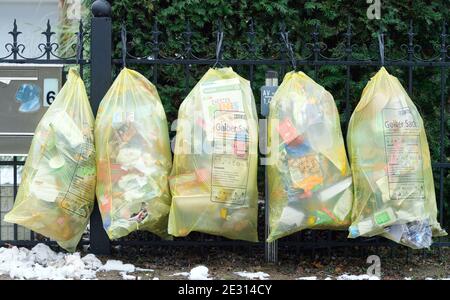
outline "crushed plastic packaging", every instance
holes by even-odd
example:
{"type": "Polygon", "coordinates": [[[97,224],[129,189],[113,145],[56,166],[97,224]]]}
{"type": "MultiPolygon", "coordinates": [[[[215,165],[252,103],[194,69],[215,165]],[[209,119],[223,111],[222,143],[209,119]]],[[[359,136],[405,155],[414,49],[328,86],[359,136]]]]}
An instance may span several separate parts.
{"type": "Polygon", "coordinates": [[[127,235],[136,230],[145,230],[154,233],[163,238],[169,238],[167,231],[167,224],[171,198],[169,189],[168,178],[172,163],[167,121],[165,113],[155,86],[148,81],[144,76],[132,70],[124,68],[120,73],[105,96],[100,105],[96,121],[95,132],[98,171],[96,192],[104,227],[110,239],[116,239],[127,235]]]}
{"type": "Polygon", "coordinates": [[[434,184],[428,143],[422,119],[416,107],[398,80],[383,67],[370,81],[364,89],[361,99],[351,117],[347,133],[348,149],[352,167],[354,188],[354,199],[352,211],[352,223],[349,229],[349,238],[364,236],[369,237],[380,235],[411,248],[426,248],[431,246],[431,236],[443,236],[447,234],[441,227],[437,220],[437,210],[434,184]]]}
{"type": "Polygon", "coordinates": [[[352,182],[351,173],[344,146],[338,112],[331,94],[302,72],[289,72],[286,76],[271,101],[268,123],[268,145],[270,152],[268,166],[270,226],[269,242],[307,228],[314,229],[325,229],[346,230],[350,222],[350,214],[352,202],[352,182]]]}
{"type": "Polygon", "coordinates": [[[385,228],[384,236],[390,237],[390,239],[408,246],[414,249],[419,249],[428,248],[433,244],[432,237],[432,231],[430,226],[428,220],[422,220],[418,221],[415,221],[404,224],[398,224],[390,226],[385,228]]]}
{"type": "Polygon", "coordinates": [[[22,179],[13,208],[5,217],[5,221],[21,225],[58,242],[61,247],[69,251],[75,251],[77,245],[86,228],[94,205],[96,174],[94,140],[93,132],[94,126],[94,118],[86,92],[84,84],[78,73],[75,69],[70,69],[67,81],[37,126],[22,174],[22,179]]]}
{"type": "Polygon", "coordinates": [[[169,233],[178,237],[187,235],[193,231],[222,236],[231,239],[258,241],[257,232],[258,196],[257,185],[258,117],[250,83],[228,67],[218,69],[209,69],[182,103],[179,110],[174,156],[174,163],[170,178],[170,185],[173,198],[169,219],[169,233]]]}

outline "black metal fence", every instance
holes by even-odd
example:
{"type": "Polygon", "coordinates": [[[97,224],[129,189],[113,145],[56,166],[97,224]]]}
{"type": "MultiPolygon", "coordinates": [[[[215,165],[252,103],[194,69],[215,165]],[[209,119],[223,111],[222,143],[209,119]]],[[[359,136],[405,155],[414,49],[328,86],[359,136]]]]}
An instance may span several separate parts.
{"type": "MultiPolygon", "coordinates": [[[[173,57],[161,56],[160,30],[156,22],[149,34],[149,44],[153,53],[149,56],[139,57],[131,55],[127,49],[126,30],[122,29],[122,57],[112,57],[112,24],[109,11],[104,1],[95,1],[93,7],[93,16],[90,23],[90,59],[84,58],[86,36],[80,22],[76,55],[69,57],[60,57],[57,53],[58,48],[50,22],[42,35],[43,42],[37,46],[42,54],[37,57],[23,57],[25,46],[20,39],[20,33],[15,21],[10,32],[11,42],[4,45],[9,54],[0,58],[0,63],[74,64],[79,64],[82,75],[84,67],[90,68],[90,97],[93,110],[96,114],[99,103],[111,84],[113,70],[124,65],[148,65],[152,72],[152,82],[158,86],[159,67],[173,65],[182,66],[185,83],[184,88],[186,95],[190,89],[191,68],[201,65],[205,66],[218,64],[248,68],[248,79],[254,86],[254,77],[258,67],[267,66],[276,67],[283,76],[287,69],[298,66],[307,66],[313,68],[316,79],[321,67],[329,65],[341,66],[345,74],[345,93],[343,113],[343,128],[345,129],[352,110],[351,103],[350,86],[353,68],[364,68],[384,65],[405,68],[408,74],[407,91],[412,95],[414,67],[432,68],[440,75],[440,102],[439,159],[433,162],[433,168],[437,176],[438,184],[437,194],[440,223],[449,229],[449,220],[444,220],[447,213],[444,203],[449,202],[444,189],[444,182],[450,168],[450,164],[446,157],[444,142],[446,135],[446,99],[448,92],[447,77],[450,67],[447,25],[443,23],[439,35],[440,45],[434,57],[424,59],[417,54],[419,46],[414,43],[414,30],[412,20],[409,29],[406,33],[408,41],[402,48],[405,52],[404,58],[390,59],[384,55],[384,34],[381,30],[378,35],[379,57],[360,58],[354,54],[353,34],[350,20],[342,41],[343,49],[341,55],[330,57],[325,55],[326,44],[321,42],[318,25],[311,34],[311,42],[305,44],[307,57],[298,58],[294,52],[286,28],[282,25],[278,36],[279,58],[259,58],[256,53],[256,35],[252,22],[249,23],[247,51],[248,57],[244,59],[223,59],[223,41],[226,37],[220,22],[215,33],[217,41],[215,57],[199,58],[194,55],[191,40],[193,33],[188,22],[183,36],[184,53],[173,57]]],[[[89,236],[81,242],[89,245],[92,252],[99,254],[109,254],[112,245],[165,246],[177,246],[262,247],[266,246],[266,254],[276,261],[276,244],[268,245],[263,242],[255,243],[228,240],[203,234],[194,234],[186,238],[177,238],[173,241],[163,241],[151,235],[132,234],[131,238],[122,239],[111,243],[104,232],[99,212],[96,205],[90,224],[89,236]]],[[[298,252],[301,248],[330,250],[334,247],[395,245],[381,238],[361,238],[354,240],[346,240],[346,233],[326,231],[305,231],[279,241],[283,245],[295,247],[298,252]]],[[[15,197],[18,185],[18,174],[24,164],[24,158],[10,157],[0,161],[0,167],[13,168],[13,183],[8,197],[15,197]]],[[[18,226],[14,225],[14,240],[2,240],[0,231],[0,244],[32,245],[39,242],[32,232],[29,239],[20,240],[18,236],[18,226]]],[[[260,203],[260,241],[265,239],[264,203],[260,203]]],[[[432,246],[436,247],[450,246],[449,240],[437,239],[432,246]]],[[[3,200],[0,188],[0,205],[3,200]]]]}

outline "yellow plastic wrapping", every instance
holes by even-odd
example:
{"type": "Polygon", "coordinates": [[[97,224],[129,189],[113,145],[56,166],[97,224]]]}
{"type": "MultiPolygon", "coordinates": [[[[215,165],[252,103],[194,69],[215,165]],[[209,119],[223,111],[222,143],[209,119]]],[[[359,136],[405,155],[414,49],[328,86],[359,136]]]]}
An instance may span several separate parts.
{"type": "Polygon", "coordinates": [[[250,83],[229,68],[208,70],[180,106],[177,127],[174,162],[170,180],[170,185],[173,198],[169,219],[169,233],[175,236],[185,236],[194,231],[223,236],[232,239],[257,241],[257,216],[258,212],[257,201],[258,197],[257,186],[257,151],[258,147],[257,122],[258,118],[250,83]]]}
{"type": "Polygon", "coordinates": [[[396,77],[389,74],[385,68],[381,69],[366,86],[350,121],[348,131],[348,147],[353,173],[355,195],[352,212],[352,222],[349,237],[380,235],[412,248],[425,248],[431,245],[433,236],[442,236],[446,234],[437,221],[437,212],[432,170],[427,140],[422,119],[416,107],[396,77]]]}
{"type": "Polygon", "coordinates": [[[100,105],[95,126],[95,130],[98,176],[96,192],[104,227],[110,239],[116,239],[127,235],[136,230],[144,230],[149,231],[163,238],[168,238],[167,229],[168,216],[171,200],[168,181],[172,161],[166,116],[156,88],[142,75],[125,67],[120,73],[105,96],[100,105]]]}
{"type": "Polygon", "coordinates": [[[350,223],[350,216],[352,201],[352,179],[343,140],[337,108],[331,94],[302,72],[291,72],[286,74],[284,79],[271,101],[268,122],[268,146],[270,151],[268,163],[269,205],[270,212],[269,217],[270,229],[269,242],[307,228],[314,229],[331,229],[342,230],[347,229],[350,223]]]}
{"type": "Polygon", "coordinates": [[[22,225],[38,233],[57,241],[60,246],[69,251],[74,251],[87,225],[94,204],[96,172],[93,137],[94,119],[83,82],[75,69],[70,69],[67,81],[37,126],[22,175],[22,179],[13,209],[5,217],[5,221],[22,225]]]}

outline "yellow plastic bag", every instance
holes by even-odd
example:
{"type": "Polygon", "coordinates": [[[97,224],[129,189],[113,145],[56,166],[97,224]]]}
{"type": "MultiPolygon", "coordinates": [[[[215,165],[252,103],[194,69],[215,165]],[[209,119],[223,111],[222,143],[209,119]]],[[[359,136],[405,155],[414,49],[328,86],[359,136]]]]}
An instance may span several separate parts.
{"type": "Polygon", "coordinates": [[[142,75],[124,67],[101,102],[96,120],[95,131],[98,175],[96,192],[104,227],[110,239],[116,239],[127,235],[136,230],[145,230],[154,233],[163,238],[168,238],[167,229],[167,222],[171,199],[168,182],[168,177],[171,167],[171,153],[166,116],[156,88],[142,75]]]}
{"type": "Polygon", "coordinates": [[[381,69],[366,86],[359,102],[351,118],[348,131],[348,144],[353,173],[355,195],[352,213],[352,222],[349,237],[381,235],[398,243],[414,248],[427,248],[432,244],[432,236],[442,236],[446,234],[437,221],[437,212],[434,185],[428,144],[422,119],[416,107],[398,80],[387,72],[385,68],[381,69]]]}
{"type": "Polygon", "coordinates": [[[210,69],[197,84],[180,106],[177,127],[174,163],[170,179],[170,185],[173,198],[169,219],[169,233],[175,236],[186,236],[192,231],[202,232],[234,239],[257,241],[257,219],[258,209],[257,202],[258,196],[256,179],[257,175],[257,149],[258,145],[257,126],[258,119],[252,91],[249,82],[237,74],[229,67],[219,69],[210,69]]]}
{"type": "Polygon", "coordinates": [[[352,179],[343,140],[337,108],[331,94],[302,72],[291,72],[286,74],[284,79],[271,101],[268,122],[268,146],[270,150],[268,165],[270,234],[268,238],[269,242],[307,228],[314,229],[335,229],[340,230],[347,229],[350,222],[350,216],[352,201],[352,179]]]}
{"type": "Polygon", "coordinates": [[[6,222],[17,223],[45,236],[57,241],[60,246],[69,251],[74,251],[87,225],[94,204],[96,172],[93,130],[94,126],[94,119],[83,82],[75,69],[70,69],[67,81],[46,113],[38,124],[35,133],[22,175],[22,180],[13,209],[5,217],[6,222]]]}

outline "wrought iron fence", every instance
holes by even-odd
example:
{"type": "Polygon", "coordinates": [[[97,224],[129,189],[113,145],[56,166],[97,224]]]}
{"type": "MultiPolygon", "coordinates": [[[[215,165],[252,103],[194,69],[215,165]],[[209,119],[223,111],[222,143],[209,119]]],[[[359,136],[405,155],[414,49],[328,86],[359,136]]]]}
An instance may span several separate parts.
{"type": "MultiPolygon", "coordinates": [[[[76,54],[70,57],[62,57],[57,54],[59,45],[55,40],[50,21],[42,34],[43,42],[36,46],[42,54],[36,57],[23,57],[25,46],[20,39],[20,32],[15,21],[10,33],[12,41],[4,45],[9,54],[0,58],[0,63],[74,64],[78,64],[82,72],[85,66],[90,67],[90,94],[93,111],[96,113],[100,101],[111,84],[113,71],[125,65],[147,65],[152,71],[151,81],[158,86],[159,68],[171,65],[181,66],[183,70],[185,95],[190,91],[191,69],[196,66],[210,66],[218,64],[248,68],[248,78],[254,88],[255,70],[262,66],[277,67],[282,76],[288,69],[300,66],[313,68],[314,74],[317,80],[321,66],[341,66],[345,75],[345,92],[342,123],[345,131],[352,110],[350,87],[353,67],[364,68],[384,65],[405,68],[408,74],[407,91],[412,95],[414,70],[415,67],[432,68],[440,77],[440,97],[439,160],[432,162],[438,184],[437,194],[438,198],[439,221],[448,231],[450,222],[446,219],[445,202],[449,200],[445,194],[444,181],[450,169],[450,164],[447,160],[444,143],[446,136],[446,98],[448,94],[447,77],[450,67],[447,25],[443,23],[439,34],[440,44],[431,58],[422,58],[420,45],[415,44],[413,21],[406,33],[407,43],[400,46],[404,51],[404,57],[392,59],[385,56],[384,39],[385,34],[382,29],[378,34],[377,57],[361,57],[355,50],[357,46],[352,43],[352,25],[349,19],[347,31],[343,34],[338,55],[326,56],[327,45],[321,41],[319,25],[315,26],[311,34],[311,41],[305,44],[300,53],[305,53],[303,57],[297,55],[300,51],[294,50],[285,25],[281,24],[278,36],[274,38],[274,45],[278,50],[278,57],[264,58],[259,56],[257,52],[258,45],[253,22],[249,22],[249,28],[247,33],[246,57],[241,59],[224,58],[226,35],[219,20],[214,34],[216,39],[215,56],[200,58],[194,52],[192,41],[193,31],[188,21],[183,35],[183,52],[171,57],[163,54],[162,34],[156,21],[149,35],[150,56],[137,56],[130,54],[130,45],[127,41],[126,28],[122,28],[121,36],[122,46],[122,57],[112,57],[112,25],[108,8],[104,6],[105,1],[94,1],[90,28],[90,59],[84,59],[85,31],[80,22],[76,54]]],[[[177,238],[173,241],[165,241],[148,234],[133,234],[129,237],[110,243],[104,231],[97,206],[91,218],[89,234],[81,243],[89,244],[94,253],[109,253],[112,245],[161,246],[176,246],[265,247],[268,260],[276,260],[277,244],[253,243],[229,240],[204,234],[195,233],[186,238],[177,238]]],[[[293,246],[298,251],[303,248],[312,249],[332,249],[338,247],[361,246],[390,246],[395,244],[380,238],[361,238],[354,240],[348,240],[345,233],[328,231],[305,231],[279,240],[280,245],[293,246]]],[[[24,164],[24,158],[11,157],[0,160],[0,168],[13,168],[13,182],[9,187],[11,191],[0,189],[0,203],[5,203],[6,192],[14,200],[18,185],[18,173],[24,164]]],[[[4,240],[0,231],[0,244],[32,245],[40,241],[34,233],[30,233],[29,239],[19,239],[19,226],[13,225],[13,240],[4,240]]],[[[259,235],[261,242],[265,239],[267,220],[264,220],[264,209],[268,201],[266,192],[265,201],[260,202],[259,235]]],[[[449,240],[437,239],[432,246],[436,247],[450,246],[449,240]]],[[[0,228],[6,226],[2,221],[0,228]]]]}

